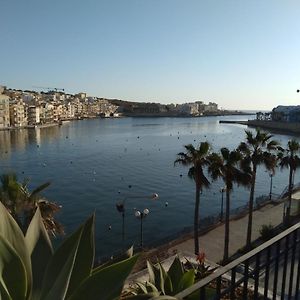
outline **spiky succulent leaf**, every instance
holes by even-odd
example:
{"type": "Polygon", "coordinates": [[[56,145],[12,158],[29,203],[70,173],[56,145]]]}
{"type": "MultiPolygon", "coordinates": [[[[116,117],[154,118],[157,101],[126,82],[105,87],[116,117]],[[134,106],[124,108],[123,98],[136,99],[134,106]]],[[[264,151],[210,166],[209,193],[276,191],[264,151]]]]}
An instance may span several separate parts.
{"type": "Polygon", "coordinates": [[[172,283],[169,276],[164,268],[160,262],[158,265],[160,273],[160,289],[161,291],[164,295],[168,295],[172,294],[173,290],[172,283]]]}
{"type": "Polygon", "coordinates": [[[94,273],[108,266],[121,261],[125,259],[129,258],[133,256],[133,246],[132,246],[124,253],[119,256],[116,257],[101,265],[97,267],[92,270],[92,273],[94,273]]]}
{"type": "Polygon", "coordinates": [[[24,236],[21,230],[16,222],[13,218],[8,212],[0,201],[0,213],[1,217],[0,220],[0,234],[3,238],[16,252],[20,258],[25,268],[26,274],[26,281],[27,287],[26,289],[27,293],[26,297],[30,296],[32,285],[32,272],[31,267],[30,256],[26,245],[24,236]]]}
{"type": "Polygon", "coordinates": [[[83,300],[81,299],[90,300],[98,299],[105,300],[118,299],[122,291],[125,280],[130,273],[137,260],[138,256],[136,254],[135,256],[102,269],[88,277],[75,291],[69,300],[83,300]]]}
{"type": "Polygon", "coordinates": [[[26,233],[25,240],[31,259],[32,271],[33,281],[33,285],[32,294],[33,298],[38,298],[41,291],[42,284],[46,268],[53,254],[53,250],[51,242],[47,232],[44,226],[39,208],[38,207],[33,217],[26,233]]]}
{"type": "Polygon", "coordinates": [[[173,262],[168,271],[168,274],[171,280],[173,288],[173,290],[175,290],[179,283],[180,279],[183,275],[184,274],[184,270],[181,262],[178,256],[176,256],[173,262]]]}
{"type": "Polygon", "coordinates": [[[158,287],[160,286],[160,273],[159,268],[158,268],[151,263],[151,262],[147,260],[147,266],[149,277],[149,282],[158,287]]]}
{"type": "Polygon", "coordinates": [[[46,270],[43,282],[42,288],[41,299],[45,299],[49,296],[54,297],[51,299],[62,299],[66,295],[72,273],[73,268],[82,232],[84,226],[81,226],[78,230],[65,240],[55,252],[50,261],[46,270]]]}
{"type": "Polygon", "coordinates": [[[84,225],[74,263],[74,265],[71,276],[67,294],[67,297],[73,293],[75,289],[77,289],[81,282],[91,274],[94,261],[95,251],[94,233],[94,229],[95,215],[93,214],[86,222],[84,225]]]}
{"type": "Polygon", "coordinates": [[[195,278],[195,272],[193,269],[184,273],[180,280],[179,284],[178,285],[178,290],[173,292],[177,293],[180,292],[194,284],[195,278]]]}
{"type": "Polygon", "coordinates": [[[17,253],[9,243],[0,234],[0,272],[1,282],[4,289],[8,292],[4,294],[9,294],[12,299],[26,299],[27,291],[27,283],[26,272],[25,267],[21,259],[17,253]]]}

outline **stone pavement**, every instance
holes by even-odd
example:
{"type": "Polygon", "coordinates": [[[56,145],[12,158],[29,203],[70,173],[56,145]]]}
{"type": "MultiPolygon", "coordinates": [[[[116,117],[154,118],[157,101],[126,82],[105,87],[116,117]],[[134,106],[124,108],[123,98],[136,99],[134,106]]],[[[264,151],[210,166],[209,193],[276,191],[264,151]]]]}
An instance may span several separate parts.
{"type": "MultiPolygon", "coordinates": [[[[217,263],[221,261],[223,257],[224,247],[224,239],[225,225],[221,223],[221,225],[211,230],[199,238],[200,250],[206,254],[206,258],[209,260],[217,263]]],[[[278,204],[268,204],[253,212],[252,239],[253,240],[257,239],[260,235],[259,231],[262,225],[272,224],[274,226],[279,225],[283,219],[283,209],[284,203],[278,204]]],[[[238,219],[230,221],[230,229],[229,252],[230,256],[237,252],[241,248],[245,246],[247,229],[248,215],[246,215],[238,219]]],[[[194,253],[194,242],[192,238],[185,241],[181,242],[174,246],[170,247],[168,251],[171,256],[175,252],[194,253]]]]}

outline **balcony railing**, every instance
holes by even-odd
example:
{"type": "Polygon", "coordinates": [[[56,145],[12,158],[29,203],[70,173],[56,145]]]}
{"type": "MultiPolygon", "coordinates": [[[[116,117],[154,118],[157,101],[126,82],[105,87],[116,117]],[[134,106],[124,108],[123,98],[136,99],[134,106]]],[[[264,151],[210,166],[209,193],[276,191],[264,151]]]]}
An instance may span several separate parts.
{"type": "Polygon", "coordinates": [[[175,296],[177,299],[184,299],[190,295],[198,294],[197,298],[202,300],[211,299],[300,299],[299,287],[300,277],[300,223],[297,223],[268,241],[226,265],[226,266],[218,268],[215,272],[175,296]]]}

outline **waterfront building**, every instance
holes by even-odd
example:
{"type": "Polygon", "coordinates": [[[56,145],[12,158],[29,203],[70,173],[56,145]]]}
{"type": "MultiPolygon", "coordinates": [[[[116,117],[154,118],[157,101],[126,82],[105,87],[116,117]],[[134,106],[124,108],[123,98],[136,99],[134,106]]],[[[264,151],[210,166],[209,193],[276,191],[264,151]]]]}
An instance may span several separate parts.
{"type": "Polygon", "coordinates": [[[84,109],[83,107],[83,103],[81,102],[80,101],[78,98],[75,98],[73,102],[74,108],[75,117],[81,117],[84,109]]]}
{"type": "Polygon", "coordinates": [[[206,108],[206,104],[202,101],[196,101],[195,103],[199,104],[198,105],[198,111],[201,116],[204,112],[206,108]]]}
{"type": "Polygon", "coordinates": [[[204,106],[204,111],[207,112],[217,112],[218,110],[218,104],[213,102],[210,102],[204,106]]]}
{"type": "Polygon", "coordinates": [[[22,127],[27,125],[27,121],[25,105],[23,101],[21,100],[15,100],[11,102],[10,103],[9,107],[10,115],[10,125],[13,127],[22,127]]]}
{"type": "Polygon", "coordinates": [[[291,123],[296,122],[300,122],[300,105],[296,106],[284,106],[280,105],[275,108],[274,107],[271,114],[272,116],[272,120],[274,121],[285,122],[289,122],[291,123]]]}
{"type": "Polygon", "coordinates": [[[58,103],[54,103],[53,106],[53,120],[54,122],[58,122],[61,118],[63,114],[63,105],[58,103]]]}
{"type": "Polygon", "coordinates": [[[9,96],[1,94],[4,92],[4,87],[0,86],[0,128],[5,128],[10,126],[10,121],[9,104],[9,96]]]}
{"type": "Polygon", "coordinates": [[[196,103],[183,103],[185,104],[177,105],[177,109],[180,114],[187,115],[198,115],[199,113],[198,104],[196,103]]]}
{"type": "Polygon", "coordinates": [[[27,116],[28,124],[31,125],[36,125],[40,123],[40,107],[39,107],[32,105],[27,108],[27,116]]]}
{"type": "Polygon", "coordinates": [[[40,123],[43,124],[50,124],[54,122],[54,105],[46,102],[47,103],[43,102],[45,103],[41,103],[40,108],[40,123]]]}
{"type": "Polygon", "coordinates": [[[66,107],[67,107],[67,118],[74,118],[75,116],[75,107],[73,103],[69,102],[68,103],[66,107]]]}

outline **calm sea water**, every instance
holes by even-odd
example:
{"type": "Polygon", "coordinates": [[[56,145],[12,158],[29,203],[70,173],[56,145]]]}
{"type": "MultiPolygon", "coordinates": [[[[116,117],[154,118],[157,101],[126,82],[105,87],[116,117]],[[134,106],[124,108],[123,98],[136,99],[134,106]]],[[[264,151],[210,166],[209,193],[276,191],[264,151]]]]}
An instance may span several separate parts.
{"type": "MultiPolygon", "coordinates": [[[[234,149],[244,138],[245,125],[219,124],[219,119],[246,120],[254,116],[230,116],[226,117],[178,118],[135,118],[113,119],[96,119],[70,122],[62,126],[35,130],[4,131],[0,132],[0,172],[16,171],[20,179],[30,177],[32,188],[46,181],[51,181],[51,185],[44,193],[46,197],[64,206],[58,218],[64,225],[68,234],[96,210],[96,233],[97,255],[106,256],[132,244],[138,245],[140,241],[140,224],[134,215],[134,209],[149,208],[150,212],[144,223],[144,244],[149,245],[164,241],[170,237],[180,233],[185,228],[190,228],[193,224],[194,194],[194,183],[186,176],[188,168],[173,165],[177,153],[183,150],[183,145],[189,143],[197,144],[201,141],[210,141],[215,151],[224,146],[234,149]],[[126,240],[124,245],[121,238],[122,227],[121,216],[116,209],[115,203],[131,195],[140,197],[126,199],[126,240]],[[159,200],[154,201],[143,197],[158,192],[159,200]]],[[[209,190],[204,190],[201,196],[201,218],[220,212],[221,195],[219,191],[223,182],[213,182],[209,190]]],[[[260,168],[257,180],[256,196],[269,193],[269,175],[260,168]]],[[[242,188],[235,187],[232,197],[232,209],[244,205],[248,199],[249,192],[242,188]]],[[[273,193],[280,193],[288,182],[287,171],[277,173],[273,180],[273,193]]],[[[275,134],[276,139],[285,145],[291,136],[275,134]]]]}

